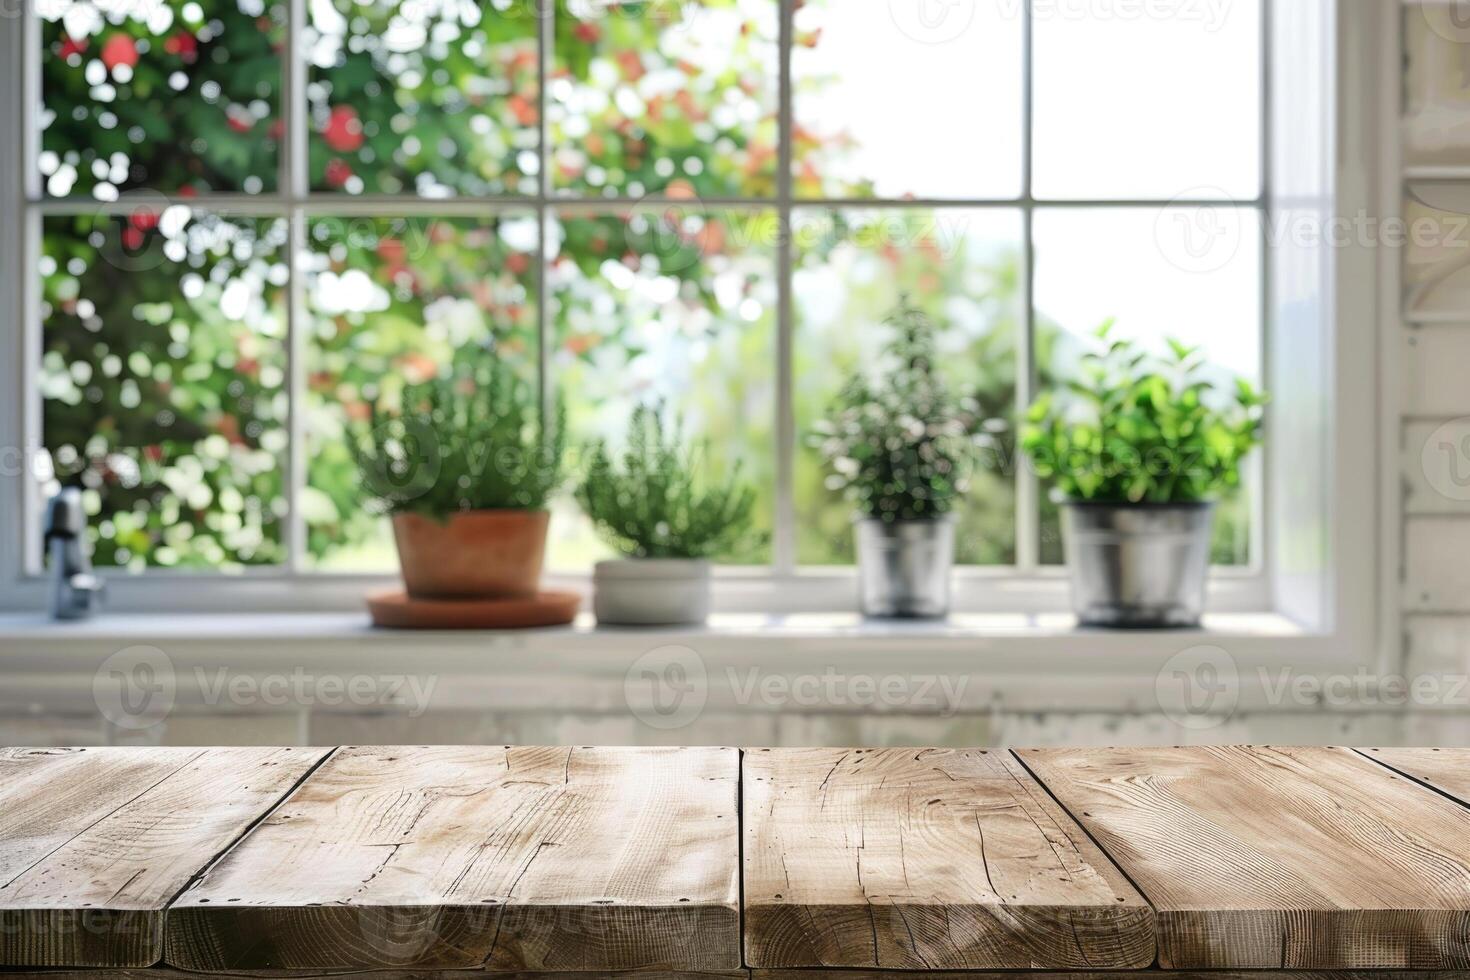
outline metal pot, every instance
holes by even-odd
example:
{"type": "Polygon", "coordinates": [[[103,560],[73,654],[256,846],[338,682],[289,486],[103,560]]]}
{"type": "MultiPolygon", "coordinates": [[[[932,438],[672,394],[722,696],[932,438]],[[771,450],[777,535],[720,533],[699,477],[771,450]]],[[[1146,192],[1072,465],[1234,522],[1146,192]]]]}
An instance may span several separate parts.
{"type": "Polygon", "coordinates": [[[864,615],[879,617],[934,618],[946,616],[949,608],[950,576],[954,552],[954,521],[947,518],[887,522],[874,519],[859,520],[855,525],[860,607],[864,615]]]}
{"type": "Polygon", "coordinates": [[[1064,538],[1071,581],[1073,607],[1082,625],[1130,628],[1198,627],[1204,606],[1215,505],[1209,502],[1170,504],[1110,504],[1070,502],[1063,505],[1064,538]]]}

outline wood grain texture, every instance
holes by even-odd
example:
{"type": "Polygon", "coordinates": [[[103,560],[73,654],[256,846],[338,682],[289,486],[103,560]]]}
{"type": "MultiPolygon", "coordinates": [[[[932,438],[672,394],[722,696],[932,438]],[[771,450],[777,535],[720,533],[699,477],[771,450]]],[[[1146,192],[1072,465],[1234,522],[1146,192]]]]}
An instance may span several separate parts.
{"type": "MultiPolygon", "coordinates": [[[[1140,971],[1042,971],[1025,973],[978,971],[954,972],[936,971],[919,974],[926,980],[1465,980],[1464,971],[1292,971],[1272,970],[1218,971],[1149,969],[1140,971]]],[[[757,970],[751,970],[751,980],[917,980],[912,972],[877,970],[757,970]]]]}
{"type": "Polygon", "coordinates": [[[0,749],[0,965],[30,967],[97,966],[150,966],[161,959],[165,907],[207,864],[237,840],[296,784],[329,750],[292,748],[150,749],[128,748],[46,749],[0,749]]]}
{"type": "Polygon", "coordinates": [[[1150,965],[1155,955],[1152,912],[1138,893],[1043,789],[1004,751],[932,749],[767,749],[747,751],[743,767],[747,963],[753,967],[868,966],[895,969],[1135,968],[1150,965]]]}
{"type": "Polygon", "coordinates": [[[1458,748],[1372,748],[1358,750],[1363,756],[1414,778],[1470,806],[1470,749],[1458,748]]]}
{"type": "Polygon", "coordinates": [[[1154,905],[1158,917],[1159,965],[1166,968],[1451,969],[1470,967],[1470,811],[1343,748],[1220,747],[1208,748],[1022,750],[1017,755],[1090,832],[1154,905]]]}
{"type": "Polygon", "coordinates": [[[1153,967],[1140,970],[1095,970],[1073,971],[1041,970],[1018,973],[1014,971],[925,971],[916,975],[913,971],[827,969],[749,970],[749,980],[917,980],[921,977],[925,980],[1467,980],[1463,971],[1356,971],[1235,970],[1217,971],[1193,970],[1169,970],[1153,967]]]}
{"type": "MultiPolygon", "coordinates": [[[[1194,970],[1068,971],[1040,971],[1017,973],[1013,971],[916,972],[910,971],[825,969],[813,970],[744,970],[709,972],[656,971],[495,973],[496,980],[917,980],[918,976],[930,980],[1465,980],[1464,971],[1210,971],[1194,970]]],[[[377,970],[344,972],[200,972],[157,967],[137,969],[107,969],[0,975],[30,977],[39,980],[270,980],[474,980],[485,977],[483,972],[460,970],[377,970]]]]}
{"type": "MultiPolygon", "coordinates": [[[[272,977],[281,980],[485,980],[486,973],[478,970],[397,969],[337,971],[216,971],[204,972],[160,966],[151,968],[87,969],[21,973],[0,972],[4,978],[25,977],[40,980],[267,980],[272,977]]],[[[749,980],[750,971],[743,969],[714,972],[658,971],[521,972],[494,973],[495,980],[749,980]]],[[[1434,978],[1396,975],[1385,980],[1438,980],[1434,978]]]]}
{"type": "Polygon", "coordinates": [[[485,968],[502,971],[739,969],[737,754],[735,749],[520,748],[460,746],[341,748],[278,811],[177,901],[169,913],[165,959],[171,966],[205,970],[424,968],[485,968]]]}

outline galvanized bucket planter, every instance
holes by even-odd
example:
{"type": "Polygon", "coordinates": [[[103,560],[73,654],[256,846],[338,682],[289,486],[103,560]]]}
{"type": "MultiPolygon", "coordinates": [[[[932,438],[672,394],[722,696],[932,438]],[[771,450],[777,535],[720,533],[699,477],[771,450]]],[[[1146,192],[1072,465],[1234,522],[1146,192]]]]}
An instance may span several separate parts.
{"type": "Polygon", "coordinates": [[[950,599],[950,580],[954,554],[955,526],[953,519],[943,518],[886,522],[874,518],[855,522],[860,608],[864,615],[875,617],[938,618],[948,614],[950,599]]]}
{"type": "Polygon", "coordinates": [[[1081,625],[1126,628],[1198,627],[1204,608],[1214,510],[1212,502],[1120,505],[1070,501],[1062,506],[1065,547],[1071,580],[1073,606],[1081,625]]]}

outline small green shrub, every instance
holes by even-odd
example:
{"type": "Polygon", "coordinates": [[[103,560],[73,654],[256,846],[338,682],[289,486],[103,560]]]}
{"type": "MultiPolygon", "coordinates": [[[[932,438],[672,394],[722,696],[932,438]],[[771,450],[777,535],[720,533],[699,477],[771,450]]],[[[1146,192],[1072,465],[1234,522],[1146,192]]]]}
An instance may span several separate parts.
{"type": "Polygon", "coordinates": [[[423,383],[405,386],[400,414],[384,414],[375,405],[367,426],[356,431],[352,444],[362,481],[362,491],[370,503],[388,513],[412,512],[443,519],[458,511],[485,509],[541,509],[563,481],[563,427],[560,406],[550,427],[543,425],[534,387],[497,360],[423,383]]]}
{"type": "Polygon", "coordinates": [[[630,423],[627,448],[617,462],[601,441],[590,446],[586,475],[577,490],[578,501],[602,537],[622,555],[645,558],[706,558],[725,552],[746,532],[754,502],[754,492],[739,482],[739,464],[723,483],[700,480],[701,460],[707,450],[704,442],[685,452],[682,446],[682,427],[677,424],[666,440],[659,409],[644,406],[634,410],[630,423]]]}
{"type": "Polygon", "coordinates": [[[872,372],[877,383],[861,372],[850,379],[829,409],[829,417],[814,424],[809,443],[820,452],[829,467],[828,488],[842,491],[863,517],[892,521],[935,518],[948,512],[968,488],[971,465],[989,428],[975,399],[952,397],[936,370],[933,321],[905,298],[885,322],[895,336],[872,372]]]}
{"type": "Polygon", "coordinates": [[[1111,320],[1096,332],[1106,349],[1084,355],[1082,377],[1068,382],[1065,397],[1045,394],[1031,405],[1021,433],[1021,447],[1033,459],[1039,476],[1052,480],[1067,499],[1113,503],[1174,503],[1212,500],[1240,483],[1240,462],[1260,442],[1265,397],[1243,379],[1236,379],[1233,390],[1221,390],[1206,375],[1206,361],[1199,350],[1170,339],[1171,357],[1151,356],[1129,340],[1107,341],[1111,320]]]}

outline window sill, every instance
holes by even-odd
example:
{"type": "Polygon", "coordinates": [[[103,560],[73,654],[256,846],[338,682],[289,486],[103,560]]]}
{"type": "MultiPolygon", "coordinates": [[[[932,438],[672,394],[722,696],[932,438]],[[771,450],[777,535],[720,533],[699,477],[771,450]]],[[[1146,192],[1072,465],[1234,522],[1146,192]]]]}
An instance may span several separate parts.
{"type": "Polygon", "coordinates": [[[982,711],[1158,711],[1164,685],[1190,657],[1223,655],[1239,687],[1238,707],[1272,711],[1269,689],[1282,670],[1321,676],[1354,668],[1338,638],[1312,634],[1276,614],[1217,614],[1199,631],[1112,632],[1076,629],[1067,615],[958,614],[940,623],[872,622],[847,613],[786,615],[721,614],[699,629],[598,629],[587,615],[570,627],[521,631],[421,632],[374,630],[361,613],[114,615],[74,624],[55,624],[36,614],[0,614],[0,714],[95,711],[96,684],[117,671],[107,658],[136,646],[163,651],[177,679],[177,704],[194,712],[405,711],[390,693],[368,704],[290,693],[273,702],[219,696],[225,680],[261,692],[270,682],[289,692],[364,683],[370,691],[391,692],[387,679],[418,678],[433,684],[432,709],[483,712],[628,712],[648,676],[656,676],[670,655],[691,659],[712,707],[734,713],[858,711],[943,714],[982,711]],[[807,701],[751,694],[767,684],[789,692],[830,684],[880,685],[887,682],[930,701],[890,704],[860,699],[807,701]]]}
{"type": "Polygon", "coordinates": [[[103,613],[91,620],[61,623],[35,613],[0,613],[0,655],[22,645],[107,641],[120,643],[279,642],[311,644],[342,641],[392,646],[435,647],[473,646],[484,649],[573,647],[591,643],[603,649],[643,647],[650,642],[697,642],[705,640],[806,641],[838,640],[860,646],[886,646],[898,641],[944,646],[996,639],[1031,641],[1058,640],[1107,646],[1120,639],[1130,646],[1220,641],[1233,639],[1306,636],[1301,626],[1274,612],[1209,614],[1198,630],[1112,631],[1078,628],[1072,615],[1063,613],[955,613],[944,620],[873,620],[852,612],[767,614],[755,613],[716,613],[706,625],[694,627],[598,627],[591,613],[583,612],[571,626],[520,630],[383,630],[372,627],[365,613],[103,613]]]}

